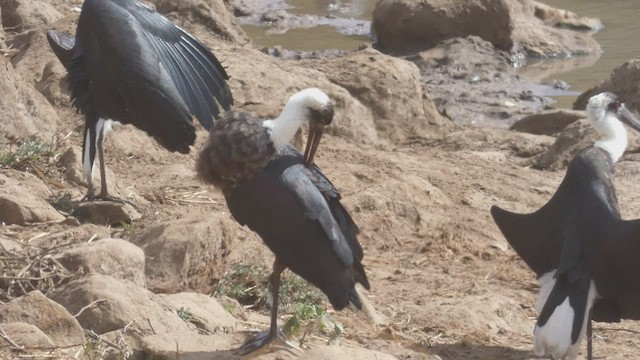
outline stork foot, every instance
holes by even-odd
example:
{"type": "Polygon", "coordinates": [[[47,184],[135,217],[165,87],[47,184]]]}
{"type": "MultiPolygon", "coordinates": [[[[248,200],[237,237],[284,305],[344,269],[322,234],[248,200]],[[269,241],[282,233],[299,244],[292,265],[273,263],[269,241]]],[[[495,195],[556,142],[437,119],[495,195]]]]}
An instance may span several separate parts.
{"type": "Polygon", "coordinates": [[[139,210],[138,205],[133,202],[126,199],[121,198],[109,195],[108,193],[102,193],[96,195],[90,190],[80,201],[93,201],[98,200],[115,202],[123,204],[128,204],[132,206],[137,210],[139,210]]]}
{"type": "Polygon", "coordinates": [[[257,333],[249,337],[238,350],[238,355],[246,355],[251,354],[252,356],[274,352],[280,350],[284,350],[297,355],[303,353],[301,349],[293,344],[287,342],[282,332],[279,329],[275,337],[267,331],[257,333]]]}

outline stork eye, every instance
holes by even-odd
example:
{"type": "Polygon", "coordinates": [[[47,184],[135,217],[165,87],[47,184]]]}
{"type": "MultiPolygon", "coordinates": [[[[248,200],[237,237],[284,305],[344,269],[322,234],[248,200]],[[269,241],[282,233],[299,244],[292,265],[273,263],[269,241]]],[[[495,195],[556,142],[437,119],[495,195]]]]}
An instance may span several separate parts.
{"type": "Polygon", "coordinates": [[[614,110],[616,110],[620,108],[622,104],[621,101],[617,100],[615,101],[610,103],[609,105],[609,109],[614,110]]]}

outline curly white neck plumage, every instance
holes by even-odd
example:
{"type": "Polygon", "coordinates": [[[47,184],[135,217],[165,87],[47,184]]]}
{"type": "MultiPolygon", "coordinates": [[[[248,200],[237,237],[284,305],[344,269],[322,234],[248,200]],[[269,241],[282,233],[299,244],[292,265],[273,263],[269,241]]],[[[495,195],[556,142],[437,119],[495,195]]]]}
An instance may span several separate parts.
{"type": "Polygon", "coordinates": [[[289,144],[296,133],[305,121],[309,120],[311,109],[318,109],[330,103],[329,97],[318,88],[308,88],[297,93],[291,96],[279,116],[272,120],[265,120],[262,125],[268,129],[270,137],[277,151],[278,150],[289,144]]]}
{"type": "Polygon", "coordinates": [[[627,146],[628,141],[626,129],[622,123],[614,113],[607,113],[604,119],[597,122],[593,125],[601,136],[601,139],[595,142],[594,146],[601,148],[608,152],[615,164],[622,156],[627,146]]]}

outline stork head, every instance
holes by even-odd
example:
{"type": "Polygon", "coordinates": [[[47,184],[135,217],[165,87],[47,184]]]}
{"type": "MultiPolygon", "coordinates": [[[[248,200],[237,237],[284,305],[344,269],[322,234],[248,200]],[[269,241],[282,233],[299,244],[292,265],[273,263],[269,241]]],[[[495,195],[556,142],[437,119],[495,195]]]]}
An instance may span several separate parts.
{"type": "Polygon", "coordinates": [[[280,116],[273,120],[266,120],[262,123],[269,131],[270,137],[277,150],[287,145],[300,127],[305,121],[309,121],[309,134],[305,151],[304,162],[307,166],[312,163],[325,127],[332,122],[334,113],[332,104],[330,98],[321,90],[317,88],[307,88],[291,96],[287,102],[280,116]]]}
{"type": "Polygon", "coordinates": [[[301,96],[303,100],[303,105],[308,112],[309,126],[309,130],[304,157],[304,164],[307,166],[311,165],[325,128],[332,122],[334,114],[332,103],[327,95],[318,88],[308,88],[293,96],[301,96]]]}
{"type": "Polygon", "coordinates": [[[590,97],[586,109],[587,115],[587,119],[600,135],[601,139],[596,142],[595,145],[604,149],[609,152],[614,162],[620,158],[626,147],[627,143],[627,134],[622,123],[624,123],[640,133],[640,120],[630,111],[626,107],[618,98],[615,94],[608,92],[604,92],[590,97]]]}

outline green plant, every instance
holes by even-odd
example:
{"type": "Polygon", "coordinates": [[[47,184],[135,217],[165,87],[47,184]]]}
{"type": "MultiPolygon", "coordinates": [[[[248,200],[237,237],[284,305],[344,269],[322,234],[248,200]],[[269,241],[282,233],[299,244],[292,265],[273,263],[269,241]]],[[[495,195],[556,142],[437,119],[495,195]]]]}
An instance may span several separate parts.
{"type": "Polygon", "coordinates": [[[344,330],[343,325],[335,319],[321,307],[317,305],[304,304],[297,305],[294,313],[285,323],[283,327],[284,334],[289,338],[298,338],[299,345],[302,346],[308,334],[318,332],[329,333],[329,343],[336,343],[344,330]]]}
{"type": "Polygon", "coordinates": [[[13,169],[24,170],[24,166],[31,162],[46,161],[55,156],[54,146],[50,144],[33,139],[23,139],[23,140],[8,144],[0,144],[0,168],[11,168],[13,169]],[[15,144],[19,142],[19,146],[15,144]]]}
{"type": "MultiPolygon", "coordinates": [[[[249,305],[256,309],[262,309],[267,310],[268,298],[267,283],[271,270],[263,266],[257,265],[235,264],[231,271],[225,273],[214,287],[212,294],[214,296],[227,296],[236,299],[240,303],[244,305],[249,305]]],[[[279,310],[286,312],[293,304],[304,303],[314,305],[319,305],[323,303],[324,299],[324,295],[316,288],[298,276],[289,272],[284,272],[281,278],[281,285],[279,291],[279,310]]]]}
{"type": "Polygon", "coordinates": [[[178,316],[184,321],[188,321],[187,322],[191,320],[193,316],[189,308],[183,307],[181,307],[177,312],[178,316]]]}

